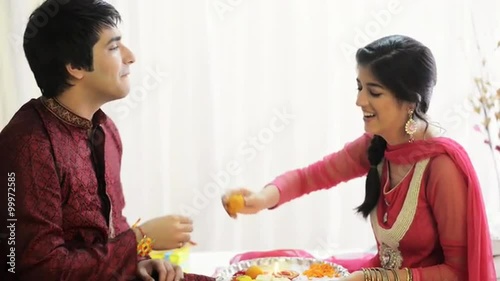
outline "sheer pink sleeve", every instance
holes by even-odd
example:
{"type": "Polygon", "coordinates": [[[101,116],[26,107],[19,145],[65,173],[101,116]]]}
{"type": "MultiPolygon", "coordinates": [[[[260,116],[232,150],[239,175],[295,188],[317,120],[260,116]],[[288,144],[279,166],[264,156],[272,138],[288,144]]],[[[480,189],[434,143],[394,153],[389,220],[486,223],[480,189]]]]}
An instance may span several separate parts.
{"type": "Polygon", "coordinates": [[[367,156],[367,152],[372,136],[367,133],[355,140],[345,145],[343,149],[325,157],[321,160],[305,168],[290,171],[278,177],[271,183],[277,187],[280,193],[280,201],[276,207],[284,203],[301,196],[318,190],[332,187],[341,182],[344,182],[354,178],[362,176],[367,173],[370,167],[367,156]]]}
{"type": "Polygon", "coordinates": [[[429,176],[426,191],[426,195],[433,212],[438,229],[439,235],[439,240],[443,250],[444,258],[444,262],[439,265],[423,268],[413,270],[416,281],[467,280],[467,186],[464,176],[449,156],[445,155],[440,155],[432,160],[429,167],[429,176]]]}

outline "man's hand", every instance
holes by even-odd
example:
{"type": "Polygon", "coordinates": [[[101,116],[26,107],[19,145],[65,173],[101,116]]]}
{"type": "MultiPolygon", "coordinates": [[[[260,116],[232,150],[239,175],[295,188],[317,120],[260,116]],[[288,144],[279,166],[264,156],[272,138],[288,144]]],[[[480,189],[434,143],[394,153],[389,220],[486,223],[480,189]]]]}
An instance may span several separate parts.
{"type": "Polygon", "coordinates": [[[141,227],[146,235],[154,240],[153,247],[154,250],[168,250],[180,248],[192,240],[190,234],[193,230],[192,220],[187,217],[175,215],[169,215],[167,216],[159,217],[145,222],[141,227]]]}
{"type": "Polygon", "coordinates": [[[184,276],[182,270],[178,265],[174,265],[167,261],[162,259],[152,259],[148,260],[143,260],[138,263],[137,272],[137,276],[144,281],[156,281],[152,276],[158,274],[158,281],[178,281],[183,280],[184,276]],[[152,273],[156,271],[156,274],[152,273]]]}

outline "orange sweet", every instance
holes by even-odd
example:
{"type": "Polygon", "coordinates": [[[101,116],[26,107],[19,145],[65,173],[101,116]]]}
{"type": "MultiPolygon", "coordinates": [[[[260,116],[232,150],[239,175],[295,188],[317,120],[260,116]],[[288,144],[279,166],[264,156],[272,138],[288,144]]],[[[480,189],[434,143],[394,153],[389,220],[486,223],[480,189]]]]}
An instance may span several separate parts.
{"type": "Polygon", "coordinates": [[[229,197],[228,204],[228,212],[233,215],[237,213],[245,207],[245,202],[244,197],[240,194],[234,194],[229,197]]]}
{"type": "Polygon", "coordinates": [[[302,274],[308,277],[309,279],[316,278],[330,277],[330,278],[334,277],[338,277],[338,274],[332,266],[328,264],[322,263],[315,263],[317,264],[313,264],[305,271],[302,274]]]}
{"type": "Polygon", "coordinates": [[[262,269],[260,267],[256,266],[251,266],[246,270],[245,275],[246,275],[252,278],[252,279],[256,279],[258,275],[260,275],[264,273],[262,269]]]}

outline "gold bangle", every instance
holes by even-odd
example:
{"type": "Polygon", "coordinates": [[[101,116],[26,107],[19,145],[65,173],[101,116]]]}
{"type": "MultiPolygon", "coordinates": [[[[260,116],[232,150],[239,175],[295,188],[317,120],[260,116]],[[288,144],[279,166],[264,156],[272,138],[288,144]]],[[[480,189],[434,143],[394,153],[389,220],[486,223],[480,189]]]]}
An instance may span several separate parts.
{"type": "Polygon", "coordinates": [[[363,275],[364,277],[364,281],[371,281],[371,278],[369,278],[369,274],[367,270],[368,269],[362,268],[363,275]]]}
{"type": "Polygon", "coordinates": [[[370,268],[369,268],[365,270],[369,273],[367,274],[370,275],[370,281],[375,281],[375,278],[373,278],[373,270],[370,268]]]}
{"type": "Polygon", "coordinates": [[[413,277],[411,269],[407,268],[405,268],[407,275],[407,281],[413,281],[413,277]]]}
{"type": "Polygon", "coordinates": [[[374,271],[376,276],[376,280],[379,281],[384,281],[379,278],[379,273],[381,278],[382,274],[381,273],[379,270],[380,269],[374,268],[374,271]]]}
{"type": "Polygon", "coordinates": [[[387,275],[387,270],[384,269],[386,268],[381,268],[379,269],[380,273],[381,277],[382,275],[382,281],[390,281],[389,279],[389,275],[387,275]]]}
{"type": "Polygon", "coordinates": [[[382,277],[382,281],[390,281],[389,277],[388,272],[386,269],[382,268],[380,269],[379,269],[381,273],[382,277]]]}
{"type": "Polygon", "coordinates": [[[397,271],[395,269],[391,269],[391,271],[394,277],[394,281],[400,281],[397,271]]]}

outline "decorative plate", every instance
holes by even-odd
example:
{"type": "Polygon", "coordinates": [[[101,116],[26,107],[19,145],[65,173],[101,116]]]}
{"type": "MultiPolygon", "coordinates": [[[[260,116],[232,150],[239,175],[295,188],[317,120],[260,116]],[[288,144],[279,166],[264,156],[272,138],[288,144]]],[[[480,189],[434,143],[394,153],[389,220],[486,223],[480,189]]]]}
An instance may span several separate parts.
{"type": "Polygon", "coordinates": [[[293,274],[295,272],[299,274],[293,281],[304,281],[313,280],[317,281],[322,280],[336,280],[349,275],[349,272],[343,267],[339,265],[317,259],[309,258],[281,257],[275,257],[273,258],[261,258],[242,261],[231,265],[219,271],[216,278],[217,281],[231,281],[234,276],[252,266],[258,266],[268,273],[285,273],[285,275],[290,272],[293,274]],[[314,278],[310,279],[301,273],[309,269],[312,264],[318,264],[316,263],[332,265],[337,277],[331,277],[314,278]]]}

